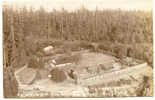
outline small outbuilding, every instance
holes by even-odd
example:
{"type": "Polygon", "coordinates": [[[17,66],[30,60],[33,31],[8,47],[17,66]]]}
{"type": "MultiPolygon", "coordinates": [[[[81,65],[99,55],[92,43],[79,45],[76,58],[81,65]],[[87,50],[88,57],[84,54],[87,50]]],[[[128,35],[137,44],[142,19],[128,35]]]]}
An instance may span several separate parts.
{"type": "Polygon", "coordinates": [[[44,53],[48,55],[49,54],[53,53],[53,46],[48,46],[44,48],[43,51],[44,53]]]}

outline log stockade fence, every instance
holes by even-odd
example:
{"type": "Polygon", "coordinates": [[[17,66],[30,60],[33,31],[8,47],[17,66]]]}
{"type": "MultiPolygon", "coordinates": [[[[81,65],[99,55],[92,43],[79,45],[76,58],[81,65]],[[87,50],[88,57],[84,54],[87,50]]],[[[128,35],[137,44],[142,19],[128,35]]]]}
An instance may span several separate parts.
{"type": "Polygon", "coordinates": [[[121,70],[108,73],[103,73],[96,75],[87,77],[80,80],[80,84],[85,85],[95,85],[101,83],[105,83],[113,81],[117,81],[121,79],[130,79],[130,75],[139,74],[143,73],[146,69],[144,68],[147,68],[147,63],[143,63],[143,64],[136,65],[131,67],[126,68],[121,70]]]}

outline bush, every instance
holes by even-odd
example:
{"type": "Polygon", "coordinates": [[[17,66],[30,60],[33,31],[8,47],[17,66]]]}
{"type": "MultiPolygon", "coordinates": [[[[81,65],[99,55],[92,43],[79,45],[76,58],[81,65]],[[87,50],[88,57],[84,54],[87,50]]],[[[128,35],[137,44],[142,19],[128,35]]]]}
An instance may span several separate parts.
{"type": "Polygon", "coordinates": [[[99,43],[99,46],[98,47],[100,50],[111,51],[111,47],[110,49],[111,44],[107,43],[102,42],[104,43],[99,43]]]}
{"type": "Polygon", "coordinates": [[[34,69],[38,68],[36,69],[40,68],[43,68],[44,66],[44,65],[43,61],[39,60],[36,60],[40,58],[38,58],[33,56],[29,59],[28,63],[28,67],[31,68],[36,68],[34,69]]]}
{"type": "Polygon", "coordinates": [[[64,71],[57,68],[54,69],[50,72],[52,76],[52,78],[51,79],[56,82],[62,82],[67,78],[64,71]]]}
{"type": "Polygon", "coordinates": [[[59,40],[54,41],[54,40],[50,42],[51,45],[55,47],[59,47],[63,45],[64,42],[60,40],[58,41],[59,40]]]}

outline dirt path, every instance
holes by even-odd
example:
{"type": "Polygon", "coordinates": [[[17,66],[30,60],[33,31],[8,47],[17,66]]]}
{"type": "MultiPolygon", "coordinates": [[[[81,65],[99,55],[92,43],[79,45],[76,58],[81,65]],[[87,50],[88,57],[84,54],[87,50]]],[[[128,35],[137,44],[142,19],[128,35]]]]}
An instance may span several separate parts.
{"type": "Polygon", "coordinates": [[[18,75],[17,74],[28,67],[27,66],[26,64],[25,66],[20,68],[14,72],[14,74],[19,85],[19,86],[23,84],[22,83],[21,84],[20,79],[18,75]]]}

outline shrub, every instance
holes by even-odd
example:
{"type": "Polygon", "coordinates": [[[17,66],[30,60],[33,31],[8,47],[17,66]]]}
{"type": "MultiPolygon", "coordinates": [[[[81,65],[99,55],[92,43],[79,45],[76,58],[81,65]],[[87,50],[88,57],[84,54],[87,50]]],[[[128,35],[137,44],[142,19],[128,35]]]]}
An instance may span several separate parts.
{"type": "Polygon", "coordinates": [[[38,58],[33,56],[29,59],[28,63],[28,67],[31,68],[43,68],[44,66],[44,65],[43,61],[39,60],[36,60],[40,58],[38,58]]]}
{"type": "Polygon", "coordinates": [[[50,72],[52,76],[51,79],[56,82],[62,82],[67,78],[64,71],[57,68],[54,69],[50,72]]]}

